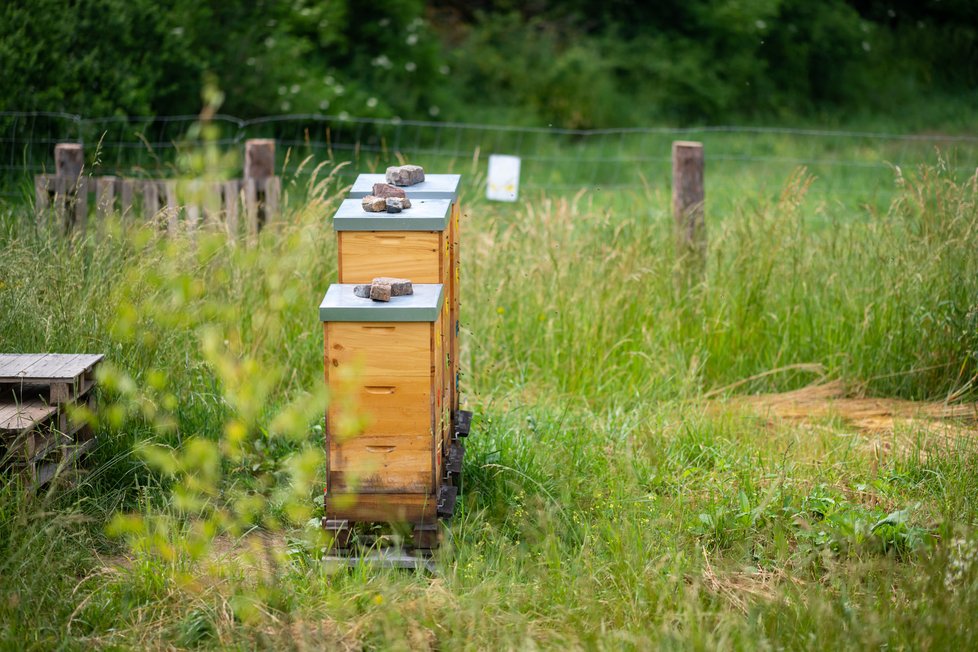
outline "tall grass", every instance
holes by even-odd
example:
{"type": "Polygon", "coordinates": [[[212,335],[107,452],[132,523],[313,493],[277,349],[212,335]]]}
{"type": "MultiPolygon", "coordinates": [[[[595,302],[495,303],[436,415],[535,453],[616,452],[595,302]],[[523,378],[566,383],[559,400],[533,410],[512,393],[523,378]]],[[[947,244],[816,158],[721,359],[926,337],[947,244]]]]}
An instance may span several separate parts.
{"type": "MultiPolygon", "coordinates": [[[[329,218],[341,194],[331,179],[289,189],[285,221],[251,246],[215,231],[169,238],[150,228],[63,236],[35,228],[29,215],[7,212],[0,232],[0,351],[104,351],[109,359],[93,471],[76,486],[33,497],[10,479],[0,489],[0,638],[8,648],[93,647],[485,648],[822,647],[974,647],[978,586],[976,449],[968,439],[952,439],[936,450],[917,446],[882,456],[842,422],[811,425],[774,424],[736,408],[707,404],[701,396],[795,388],[821,377],[842,378],[854,393],[934,398],[975,396],[977,181],[958,182],[940,166],[905,172],[891,210],[814,229],[803,206],[811,179],[800,170],[775,203],[744,198],[737,210],[712,223],[705,275],[689,278],[673,251],[670,226],[639,211],[608,211],[585,196],[552,197],[511,209],[467,202],[463,227],[463,384],[479,419],[467,453],[463,504],[435,577],[367,568],[336,574],[321,565],[300,524],[315,513],[316,478],[299,467],[320,445],[322,342],[315,308],[333,277],[335,251],[329,218]],[[242,552],[260,543],[257,558],[242,552]]],[[[636,204],[658,201],[655,193],[633,197],[636,204]]]]}

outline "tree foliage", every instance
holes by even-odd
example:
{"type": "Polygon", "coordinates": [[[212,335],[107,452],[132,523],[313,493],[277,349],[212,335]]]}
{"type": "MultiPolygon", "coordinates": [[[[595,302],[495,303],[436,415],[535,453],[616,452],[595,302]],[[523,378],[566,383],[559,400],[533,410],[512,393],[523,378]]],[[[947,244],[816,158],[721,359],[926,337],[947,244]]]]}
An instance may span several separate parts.
{"type": "Polygon", "coordinates": [[[212,75],[226,92],[225,111],[245,117],[266,114],[308,112],[384,117],[505,119],[579,127],[643,124],[658,119],[689,121],[806,115],[852,108],[887,110],[922,93],[969,91],[978,83],[978,12],[969,0],[913,2],[909,0],[667,0],[644,4],[622,0],[473,0],[289,0],[173,0],[163,3],[140,0],[8,0],[0,8],[1,109],[60,110],[88,115],[193,113],[198,109],[203,78],[212,75]]]}

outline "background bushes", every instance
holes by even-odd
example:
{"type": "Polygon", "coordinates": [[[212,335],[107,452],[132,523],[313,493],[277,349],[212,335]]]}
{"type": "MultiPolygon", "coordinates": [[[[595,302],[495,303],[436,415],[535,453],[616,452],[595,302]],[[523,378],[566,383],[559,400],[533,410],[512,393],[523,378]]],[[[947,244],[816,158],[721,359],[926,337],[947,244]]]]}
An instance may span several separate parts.
{"type": "Polygon", "coordinates": [[[968,0],[917,2],[886,0],[760,0],[748,3],[725,0],[668,0],[652,3],[586,0],[518,2],[507,0],[390,0],[206,1],[88,0],[11,0],[0,7],[1,110],[60,110],[88,115],[195,113],[204,76],[213,75],[228,95],[224,110],[242,117],[281,113],[315,112],[363,116],[504,121],[583,128],[644,124],[846,117],[855,112],[904,116],[908,105],[933,104],[936,96],[970,97],[978,81],[978,9],[968,0]]]}

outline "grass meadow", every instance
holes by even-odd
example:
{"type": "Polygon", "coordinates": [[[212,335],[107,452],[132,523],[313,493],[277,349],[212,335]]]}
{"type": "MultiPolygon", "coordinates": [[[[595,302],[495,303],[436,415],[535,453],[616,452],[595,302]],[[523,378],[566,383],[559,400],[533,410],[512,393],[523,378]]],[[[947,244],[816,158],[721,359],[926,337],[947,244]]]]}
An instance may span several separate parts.
{"type": "Polygon", "coordinates": [[[463,196],[462,295],[463,399],[476,416],[466,455],[462,502],[433,575],[365,567],[340,572],[321,565],[322,413],[325,403],[318,303],[335,274],[335,245],[329,217],[344,191],[339,170],[326,163],[286,179],[285,218],[251,246],[215,229],[177,236],[113,221],[67,237],[36,225],[29,207],[6,205],[0,217],[0,352],[105,352],[98,413],[75,415],[94,423],[100,442],[83,470],[66,474],[39,494],[8,474],[0,485],[0,647],[7,649],[669,649],[971,649],[978,646],[978,450],[973,418],[896,420],[885,429],[864,429],[841,412],[796,419],[775,415],[753,397],[832,383],[847,397],[906,399],[940,405],[974,401],[978,365],[978,177],[961,174],[935,154],[923,165],[893,171],[878,202],[845,205],[824,199],[827,179],[800,168],[767,182],[766,192],[741,186],[738,172],[707,176],[708,253],[701,277],[674,253],[667,186],[654,180],[613,196],[592,191],[536,193],[516,205],[487,204],[471,189],[463,196]]]}

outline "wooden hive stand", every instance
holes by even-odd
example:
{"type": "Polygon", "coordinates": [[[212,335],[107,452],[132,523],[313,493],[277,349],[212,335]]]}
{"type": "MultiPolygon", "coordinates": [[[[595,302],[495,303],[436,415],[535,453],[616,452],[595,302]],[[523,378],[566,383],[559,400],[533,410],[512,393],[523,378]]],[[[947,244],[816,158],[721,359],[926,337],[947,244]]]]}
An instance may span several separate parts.
{"type": "Polygon", "coordinates": [[[91,405],[96,368],[103,358],[100,354],[50,354],[0,354],[0,441],[2,466],[22,470],[35,487],[46,484],[62,469],[74,463],[95,444],[89,426],[70,422],[67,412],[68,405],[86,402],[91,405]]]}

